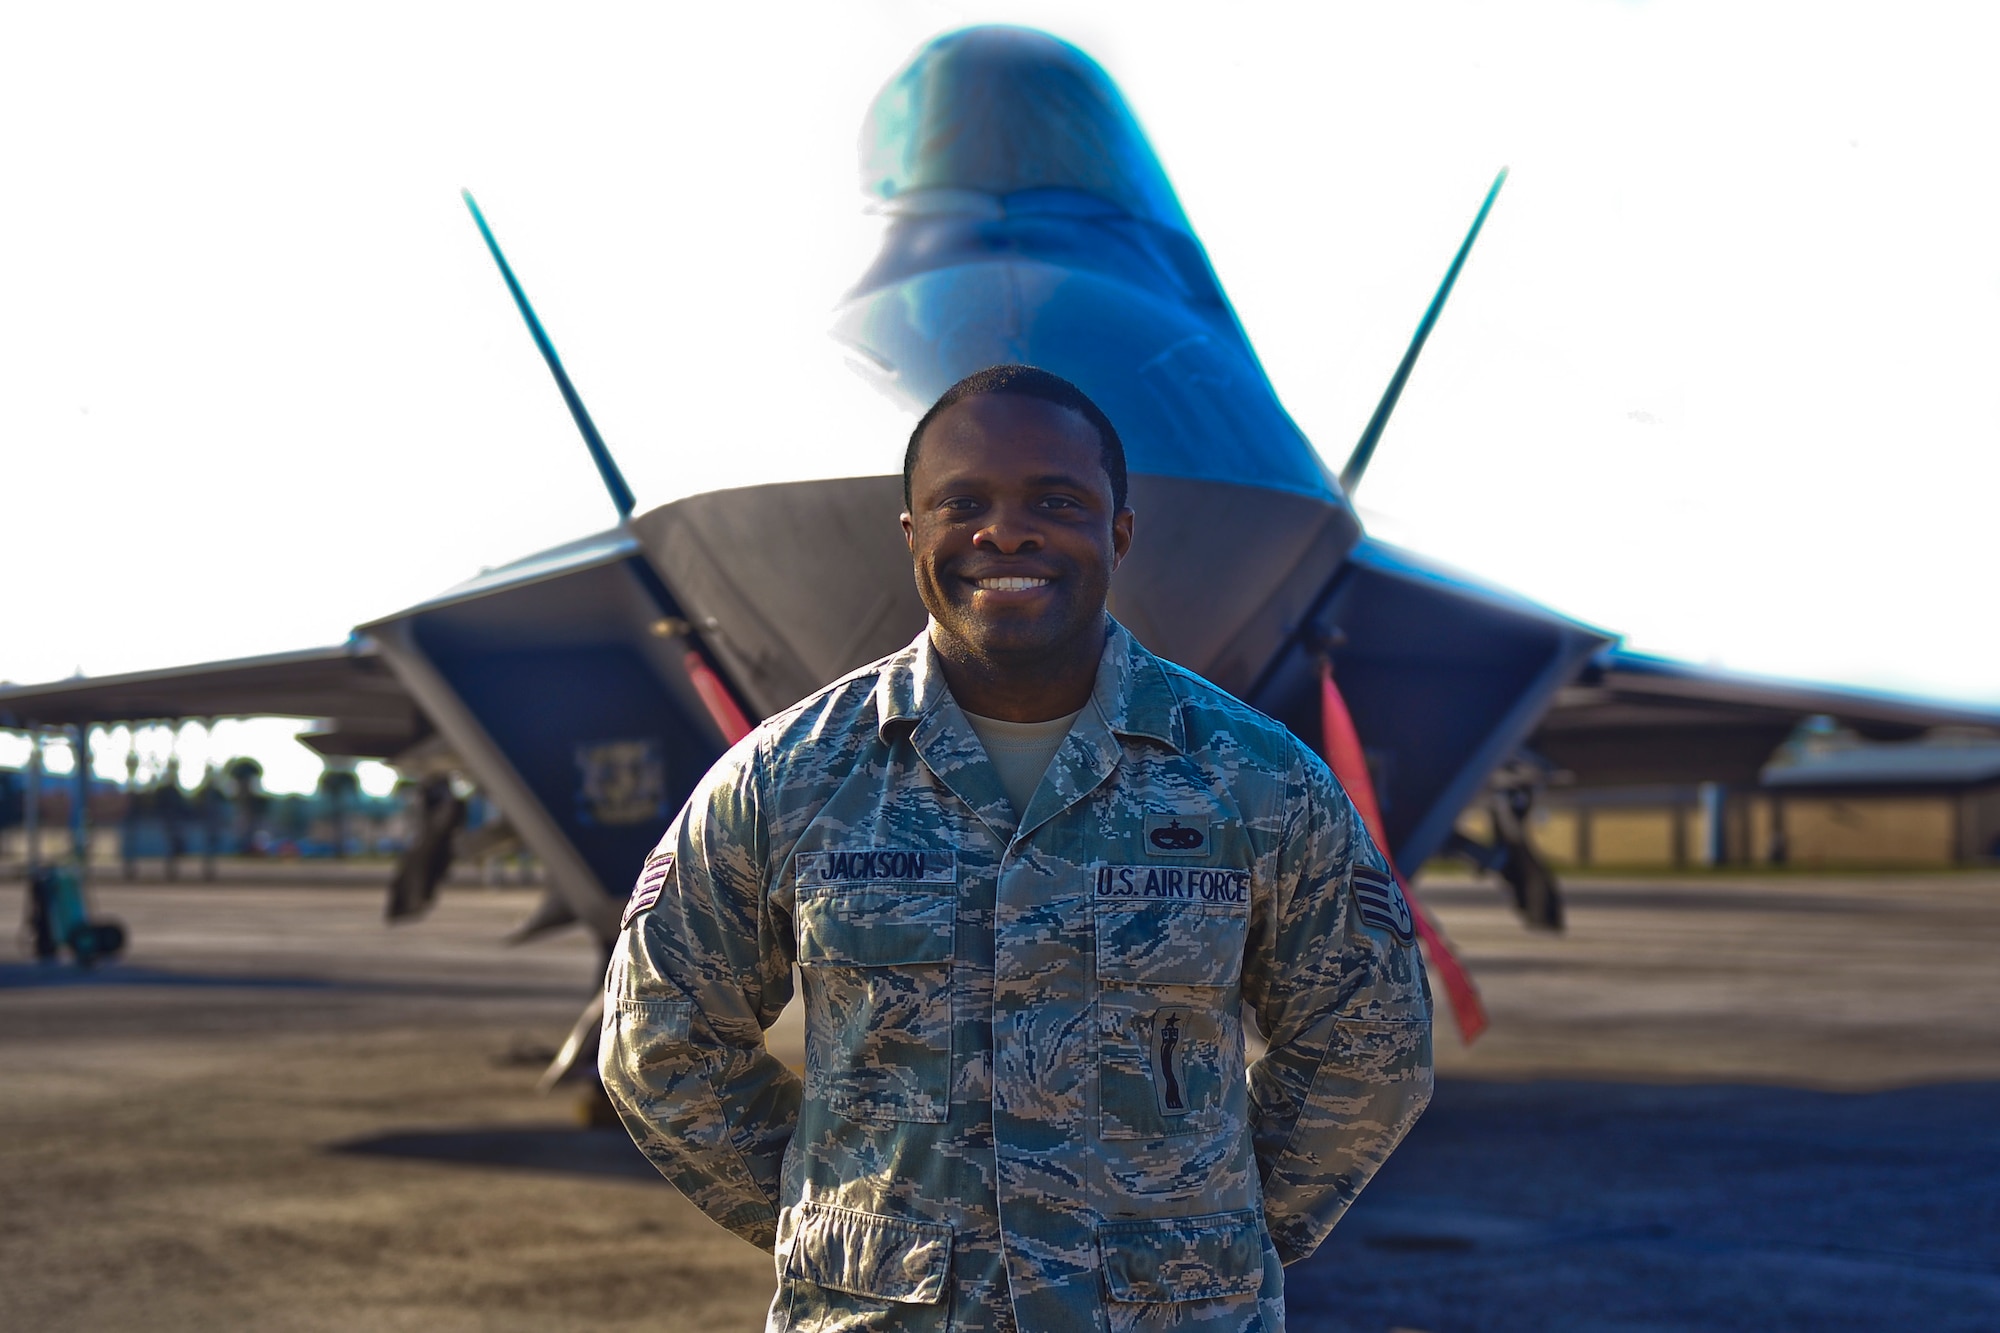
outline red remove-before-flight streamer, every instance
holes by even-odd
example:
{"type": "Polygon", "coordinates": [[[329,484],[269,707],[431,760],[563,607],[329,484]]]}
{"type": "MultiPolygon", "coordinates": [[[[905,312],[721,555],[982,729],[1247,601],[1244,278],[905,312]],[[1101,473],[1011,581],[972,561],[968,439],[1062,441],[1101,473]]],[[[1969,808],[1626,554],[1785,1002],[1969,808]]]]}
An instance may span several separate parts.
{"type": "Polygon", "coordinates": [[[1412,911],[1418,934],[1430,956],[1432,968],[1443,984],[1463,1042],[1470,1046],[1488,1026],[1488,1016],[1472,979],[1434,919],[1410,889],[1401,871],[1394,865],[1369,771],[1352,717],[1333,678],[1330,661],[1321,660],[1323,746],[1327,762],[1353,802],[1391,870],[1412,911]]]}

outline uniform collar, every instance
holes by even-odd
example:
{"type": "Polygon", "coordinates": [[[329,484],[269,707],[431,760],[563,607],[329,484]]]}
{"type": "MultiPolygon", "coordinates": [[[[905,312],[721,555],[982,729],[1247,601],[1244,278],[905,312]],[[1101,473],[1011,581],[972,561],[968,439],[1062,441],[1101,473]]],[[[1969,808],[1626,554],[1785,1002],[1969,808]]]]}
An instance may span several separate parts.
{"type": "MultiPolygon", "coordinates": [[[[1154,740],[1178,752],[1185,751],[1185,729],[1177,700],[1162,662],[1113,619],[1093,691],[1093,703],[1111,732],[1122,737],[1141,737],[1154,740]]],[[[954,721],[963,724],[931,642],[928,624],[909,645],[886,661],[876,688],[879,733],[886,742],[894,739],[893,731],[915,727],[950,703],[954,721]]]]}
{"type": "Polygon", "coordinates": [[[1114,619],[1101,662],[1093,697],[1110,730],[1121,737],[1145,737],[1182,753],[1186,747],[1184,722],[1163,663],[1114,619]]]}

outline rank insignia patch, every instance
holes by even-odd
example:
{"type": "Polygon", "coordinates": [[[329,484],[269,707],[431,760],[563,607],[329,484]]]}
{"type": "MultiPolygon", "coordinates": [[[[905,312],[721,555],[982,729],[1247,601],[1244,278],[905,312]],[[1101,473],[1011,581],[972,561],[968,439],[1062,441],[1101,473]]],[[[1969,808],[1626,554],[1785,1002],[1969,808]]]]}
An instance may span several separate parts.
{"type": "Polygon", "coordinates": [[[1397,883],[1389,876],[1365,866],[1356,866],[1352,873],[1353,887],[1362,920],[1369,925],[1392,934],[1406,944],[1414,938],[1414,924],[1410,909],[1397,883]]]}
{"type": "Polygon", "coordinates": [[[1148,855],[1205,857],[1211,853],[1207,815],[1154,814],[1147,816],[1145,823],[1145,849],[1148,855]]]}
{"type": "Polygon", "coordinates": [[[652,907],[658,901],[673,865],[673,853],[660,853],[649,859],[627,903],[621,922],[621,929],[627,928],[639,913],[652,907]]]}

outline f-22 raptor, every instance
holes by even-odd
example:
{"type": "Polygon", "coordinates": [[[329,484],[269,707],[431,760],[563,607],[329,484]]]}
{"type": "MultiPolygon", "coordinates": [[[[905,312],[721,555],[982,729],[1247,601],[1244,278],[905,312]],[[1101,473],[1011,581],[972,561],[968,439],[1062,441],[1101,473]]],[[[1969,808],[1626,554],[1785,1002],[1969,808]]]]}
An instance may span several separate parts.
{"type": "MultiPolygon", "coordinates": [[[[1501,183],[1496,180],[1361,441],[1335,473],[1287,415],[1139,124],[1104,71],[1075,47],[1033,30],[983,26],[924,46],[878,95],[863,129],[863,186],[890,219],[880,253],[837,310],[833,331],[865,373],[915,415],[958,378],[994,363],[1033,363],[1073,380],[1104,408],[1124,436],[1141,536],[1114,581],[1112,612],[1149,647],[1220,684],[1323,748],[1397,866],[1412,872],[1448,846],[1478,857],[1506,878],[1530,924],[1560,924],[1556,883],[1521,832],[1521,770],[1543,759],[1592,780],[1746,783],[1801,716],[1827,712],[1878,737],[1994,717],[1865,694],[1748,682],[1619,652],[1611,636],[1369,538],[1351,499],[1501,183]],[[1475,848],[1453,831],[1460,814],[1488,794],[1497,777],[1516,788],[1495,842],[1475,848]]],[[[41,725],[274,713],[322,720],[312,742],[325,753],[403,759],[441,753],[492,800],[548,872],[552,892],[530,927],[580,922],[608,943],[642,858],[700,775],[751,723],[907,641],[925,624],[898,529],[899,477],[795,481],[696,495],[638,514],[636,502],[482,217],[477,222],[588,444],[619,514],[614,528],[483,574],[424,603],[362,625],[342,647],[0,692],[0,720],[41,725]]],[[[1466,1037],[1483,1024],[1476,997],[1434,928],[1428,939],[1466,1037]]],[[[553,1074],[586,1051],[595,1028],[587,1014],[553,1074]]],[[[403,876],[402,911],[425,905],[403,876]]]]}

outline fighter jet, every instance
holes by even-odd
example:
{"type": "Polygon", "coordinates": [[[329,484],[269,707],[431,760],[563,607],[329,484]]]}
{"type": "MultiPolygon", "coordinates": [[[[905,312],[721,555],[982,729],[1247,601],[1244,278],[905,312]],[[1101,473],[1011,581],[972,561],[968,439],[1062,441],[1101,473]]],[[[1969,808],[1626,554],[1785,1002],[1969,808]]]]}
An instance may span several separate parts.
{"type": "MultiPolygon", "coordinates": [[[[1104,408],[1124,436],[1141,536],[1113,583],[1112,612],[1145,643],[1278,718],[1328,755],[1397,866],[1411,872],[1452,847],[1502,873],[1531,923],[1560,923],[1555,884],[1521,831],[1523,773],[1552,757],[1580,780],[1660,770],[1740,782],[1805,714],[1827,713],[1878,735],[2000,717],[1863,694],[1738,681],[1621,654],[1612,635],[1368,537],[1352,499],[1501,184],[1495,180],[1380,406],[1337,472],[1287,415],[1154,153],[1110,77],[1077,48],[1035,30],[981,26],[935,39],[889,81],[866,116],[862,150],[863,188],[890,219],[880,253],[836,311],[832,332],[862,371],[915,416],[960,376],[999,362],[1033,363],[1073,380],[1104,408]],[[1454,823],[1496,785],[1517,817],[1480,846],[1455,835],[1454,823]]],[[[618,517],[610,529],[533,555],[361,627],[339,648],[0,692],[0,721],[41,725],[277,713],[318,719],[321,752],[448,764],[478,785],[546,869],[553,889],[530,930],[579,921],[609,944],[638,865],[697,779],[751,723],[908,641],[925,624],[898,527],[898,476],[784,482],[691,496],[642,513],[477,206],[473,214],[600,470],[618,517]]],[[[1418,910],[1465,1036],[1485,1022],[1445,940],[1418,910]]],[[[586,1052],[595,1023],[587,1013],[552,1075],[586,1052]]],[[[421,911],[429,889],[402,875],[397,906],[421,911]]]]}

